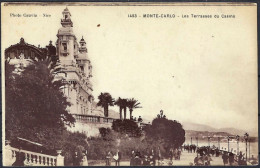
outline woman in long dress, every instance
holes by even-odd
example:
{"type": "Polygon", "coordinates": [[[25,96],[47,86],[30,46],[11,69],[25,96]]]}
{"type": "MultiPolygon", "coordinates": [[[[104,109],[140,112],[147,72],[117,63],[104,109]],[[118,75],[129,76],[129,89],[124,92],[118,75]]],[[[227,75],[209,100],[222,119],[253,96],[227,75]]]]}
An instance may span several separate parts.
{"type": "Polygon", "coordinates": [[[87,154],[87,150],[86,153],[83,153],[82,164],[82,166],[88,166],[87,154]]]}

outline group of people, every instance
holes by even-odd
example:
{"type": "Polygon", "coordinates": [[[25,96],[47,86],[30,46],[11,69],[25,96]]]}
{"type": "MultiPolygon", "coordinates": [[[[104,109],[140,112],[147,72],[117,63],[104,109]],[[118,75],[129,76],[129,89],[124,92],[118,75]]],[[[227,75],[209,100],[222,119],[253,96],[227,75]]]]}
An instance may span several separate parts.
{"type": "MultiPolygon", "coordinates": [[[[231,152],[227,152],[225,151],[222,156],[223,161],[224,165],[231,165],[229,166],[238,165],[247,165],[247,161],[245,155],[246,154],[241,152],[237,155],[235,155],[231,152]]],[[[252,157],[247,160],[252,164],[257,164],[257,159],[252,156],[252,157]]]]}
{"type": "Polygon", "coordinates": [[[210,166],[211,164],[212,159],[211,156],[211,151],[209,147],[196,147],[197,156],[195,157],[194,161],[194,165],[201,166],[205,165],[206,166],[210,166]]]}
{"type": "MultiPolygon", "coordinates": [[[[154,166],[158,165],[158,166],[166,164],[162,156],[160,149],[156,150],[156,151],[152,149],[150,150],[147,149],[147,150],[143,152],[137,151],[132,150],[130,156],[130,166],[154,166]]],[[[120,166],[120,162],[122,158],[121,151],[120,153],[118,149],[117,152],[114,154],[110,151],[109,150],[106,156],[106,166],[111,166],[112,161],[116,162],[115,163],[115,166],[120,166]]],[[[166,165],[173,165],[169,163],[172,163],[173,159],[178,160],[180,159],[181,152],[181,148],[176,149],[170,148],[168,157],[169,155],[170,162],[166,165]]]]}
{"type": "Polygon", "coordinates": [[[195,153],[197,148],[197,146],[193,144],[191,145],[183,145],[182,147],[184,150],[185,152],[185,150],[189,152],[187,153],[193,153],[191,152],[195,153]]]}
{"type": "MultiPolygon", "coordinates": [[[[134,149],[131,153],[130,160],[130,166],[155,166],[156,162],[156,156],[154,150],[151,150],[151,152],[147,152],[143,155],[140,154],[142,153],[138,151],[134,151],[134,149]]],[[[161,155],[159,151],[158,158],[159,161],[161,159],[161,155]]]]}
{"type": "MultiPolygon", "coordinates": [[[[194,159],[194,164],[200,166],[204,165],[209,166],[211,161],[212,161],[212,156],[219,157],[222,155],[221,157],[223,161],[224,166],[228,165],[232,166],[237,165],[247,165],[247,163],[244,154],[243,155],[241,151],[239,155],[235,155],[234,153],[225,151],[224,150],[220,150],[217,148],[215,147],[204,146],[200,147],[196,147],[197,156],[194,159]]],[[[183,146],[184,150],[192,151],[192,145],[185,145],[183,146]]]]}
{"type": "Polygon", "coordinates": [[[130,120],[134,121],[143,122],[143,119],[142,119],[140,115],[138,119],[135,117],[134,119],[133,116],[132,117],[131,115],[130,120]]]}
{"type": "Polygon", "coordinates": [[[176,149],[171,148],[170,147],[169,157],[170,155],[170,159],[172,162],[173,158],[176,160],[180,160],[181,152],[181,148],[177,148],[179,149],[175,148],[176,149]]]}
{"type": "Polygon", "coordinates": [[[115,162],[115,166],[120,166],[120,161],[122,157],[121,152],[118,150],[117,150],[114,155],[113,155],[111,151],[108,151],[107,155],[106,156],[106,166],[111,166],[111,163],[113,159],[115,162]]]}
{"type": "Polygon", "coordinates": [[[83,152],[82,151],[82,156],[80,156],[79,157],[78,152],[75,152],[73,156],[73,160],[72,163],[73,161],[73,166],[88,166],[87,151],[83,152]]]}

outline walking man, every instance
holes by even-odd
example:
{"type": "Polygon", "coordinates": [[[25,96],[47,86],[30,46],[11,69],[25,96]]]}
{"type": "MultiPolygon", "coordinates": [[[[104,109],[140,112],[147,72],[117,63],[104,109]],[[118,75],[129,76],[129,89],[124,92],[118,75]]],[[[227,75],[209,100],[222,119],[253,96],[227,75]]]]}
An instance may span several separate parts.
{"type": "Polygon", "coordinates": [[[118,149],[115,156],[114,154],[115,166],[120,166],[121,155],[121,151],[120,153],[118,149]]]}

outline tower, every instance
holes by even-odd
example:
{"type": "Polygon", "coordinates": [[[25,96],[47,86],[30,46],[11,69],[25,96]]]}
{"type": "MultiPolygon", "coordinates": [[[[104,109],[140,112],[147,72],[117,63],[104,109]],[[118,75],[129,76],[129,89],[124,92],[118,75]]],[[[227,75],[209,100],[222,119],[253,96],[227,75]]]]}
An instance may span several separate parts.
{"type": "Polygon", "coordinates": [[[93,91],[91,82],[90,81],[90,77],[92,77],[91,71],[92,69],[91,63],[88,57],[87,49],[85,40],[82,38],[78,45],[77,39],[73,32],[73,23],[71,19],[71,15],[67,7],[62,13],[63,17],[62,16],[61,23],[62,27],[58,31],[57,36],[58,38],[56,43],[57,49],[57,55],[61,65],[63,69],[59,73],[59,77],[61,77],[66,84],[63,89],[64,93],[68,98],[72,105],[69,108],[70,113],[75,116],[82,115],[89,115],[92,110],[92,106],[93,98],[92,91],[93,91]]]}
{"type": "Polygon", "coordinates": [[[88,79],[92,76],[90,75],[91,73],[90,69],[91,65],[90,60],[89,61],[86,45],[86,43],[82,35],[82,38],[79,43],[80,44],[79,49],[79,53],[77,58],[77,62],[82,72],[85,73],[85,74],[88,79]]]}
{"type": "Polygon", "coordinates": [[[67,66],[71,65],[75,65],[76,60],[75,59],[77,56],[78,50],[78,46],[77,39],[73,32],[73,23],[71,20],[71,14],[68,9],[67,7],[62,13],[63,14],[63,18],[61,19],[61,23],[62,27],[58,30],[57,38],[58,37],[56,44],[57,51],[57,55],[59,56],[60,63],[63,65],[67,65],[67,66]]]}

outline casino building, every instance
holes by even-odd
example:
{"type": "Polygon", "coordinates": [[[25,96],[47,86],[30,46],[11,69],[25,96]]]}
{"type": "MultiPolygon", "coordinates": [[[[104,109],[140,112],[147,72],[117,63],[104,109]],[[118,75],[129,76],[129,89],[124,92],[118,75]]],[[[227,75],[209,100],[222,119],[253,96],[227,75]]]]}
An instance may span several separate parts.
{"type": "Polygon", "coordinates": [[[93,113],[92,105],[94,98],[92,94],[93,89],[91,81],[92,73],[92,67],[91,62],[88,56],[85,39],[82,38],[78,43],[76,37],[73,32],[73,23],[71,19],[71,14],[67,8],[62,12],[63,18],[61,19],[61,23],[62,27],[58,31],[57,35],[56,48],[56,54],[64,70],[59,73],[58,76],[66,81],[67,84],[64,88],[64,93],[70,100],[73,105],[70,107],[69,111],[73,114],[89,114],[93,113]]]}
{"type": "Polygon", "coordinates": [[[92,75],[92,66],[88,54],[86,43],[83,36],[79,41],[73,32],[73,23],[71,19],[71,14],[67,8],[62,12],[61,27],[58,31],[57,35],[56,48],[50,40],[49,45],[44,48],[34,46],[25,42],[24,38],[21,38],[20,42],[11,46],[5,50],[5,59],[9,59],[11,64],[21,65],[26,66],[26,60],[30,59],[37,60],[44,59],[49,56],[53,60],[57,60],[63,68],[55,76],[55,77],[64,81],[65,85],[62,89],[65,95],[72,104],[68,109],[71,114],[73,115],[76,120],[75,127],[69,129],[72,131],[78,131],[86,134],[89,136],[94,136],[99,134],[98,128],[103,127],[111,127],[112,121],[119,118],[119,114],[113,111],[109,111],[110,117],[112,118],[105,117],[102,108],[97,106],[92,94],[93,90],[93,86],[91,81],[92,75]]]}

